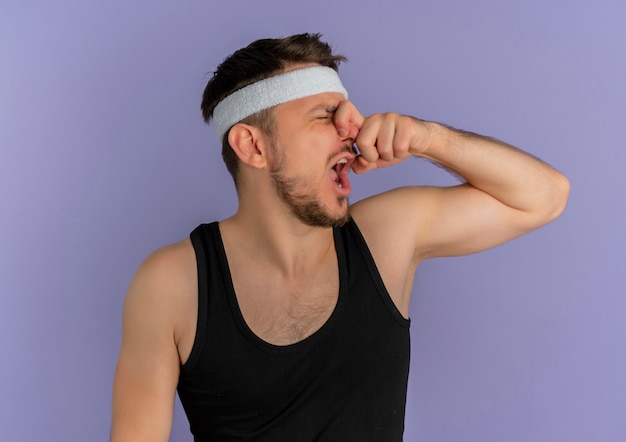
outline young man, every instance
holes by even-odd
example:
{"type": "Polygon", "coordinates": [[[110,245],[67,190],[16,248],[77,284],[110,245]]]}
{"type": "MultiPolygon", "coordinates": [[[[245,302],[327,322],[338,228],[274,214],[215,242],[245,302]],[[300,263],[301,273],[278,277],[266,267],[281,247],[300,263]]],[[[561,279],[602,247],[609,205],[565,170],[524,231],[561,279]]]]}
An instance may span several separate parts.
{"type": "Polygon", "coordinates": [[[112,441],[166,441],[170,431],[173,403],[177,387],[196,440],[314,441],[402,441],[409,358],[408,312],[414,272],[418,264],[427,258],[470,254],[496,246],[550,222],[564,210],[569,190],[568,180],[543,162],[499,141],[393,113],[362,116],[350,101],[336,73],[340,60],[318,36],[305,34],[278,40],[260,40],[234,53],[220,65],[204,91],[202,109],[206,121],[212,118],[223,146],[223,157],[235,181],[239,202],[237,213],[221,222],[197,227],[189,239],[156,251],[141,265],[129,289],[124,307],[123,336],[114,387],[112,441]],[[357,174],[396,164],[411,155],[431,159],[463,177],[467,182],[451,188],[419,187],[400,188],[348,205],[350,168],[357,174]]]}

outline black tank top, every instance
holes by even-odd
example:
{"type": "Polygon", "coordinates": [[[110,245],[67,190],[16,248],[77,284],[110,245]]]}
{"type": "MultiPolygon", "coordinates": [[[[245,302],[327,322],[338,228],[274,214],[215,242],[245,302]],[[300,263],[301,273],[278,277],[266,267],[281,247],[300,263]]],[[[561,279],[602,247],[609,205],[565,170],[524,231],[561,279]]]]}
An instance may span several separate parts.
{"type": "Polygon", "coordinates": [[[249,329],[238,306],[222,241],[217,223],[200,225],[191,235],[198,266],[199,306],[195,341],[188,360],[181,368],[178,389],[195,441],[270,441],[275,442],[342,441],[402,441],[409,362],[409,321],[400,314],[388,294],[365,242],[355,223],[351,221],[342,227],[333,230],[338,261],[340,289],[336,306],[330,317],[318,331],[298,343],[282,346],[273,345],[262,340],[249,329]]]}

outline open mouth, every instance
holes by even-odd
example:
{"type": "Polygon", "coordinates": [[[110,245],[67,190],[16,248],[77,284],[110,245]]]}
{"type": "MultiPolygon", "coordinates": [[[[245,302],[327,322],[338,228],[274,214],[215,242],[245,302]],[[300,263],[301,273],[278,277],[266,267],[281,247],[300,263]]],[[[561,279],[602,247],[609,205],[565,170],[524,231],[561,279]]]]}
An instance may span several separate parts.
{"type": "MultiPolygon", "coordinates": [[[[339,187],[343,187],[342,180],[343,182],[344,169],[348,168],[347,167],[348,162],[346,158],[341,158],[333,168],[333,170],[335,170],[337,176],[336,177],[335,181],[338,185],[339,187]]],[[[347,172],[346,170],[346,174],[347,176],[347,172]]]]}
{"type": "Polygon", "coordinates": [[[331,178],[335,183],[338,188],[341,189],[341,193],[349,193],[350,189],[350,183],[348,175],[350,170],[350,166],[355,159],[348,157],[341,157],[337,162],[331,169],[334,173],[331,172],[331,178]]]}

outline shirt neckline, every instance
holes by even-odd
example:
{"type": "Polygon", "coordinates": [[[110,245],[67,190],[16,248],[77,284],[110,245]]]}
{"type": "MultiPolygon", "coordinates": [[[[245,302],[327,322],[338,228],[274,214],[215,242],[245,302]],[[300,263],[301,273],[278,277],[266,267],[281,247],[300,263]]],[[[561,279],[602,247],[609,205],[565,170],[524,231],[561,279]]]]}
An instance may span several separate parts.
{"type": "Polygon", "coordinates": [[[268,342],[257,335],[248,325],[241,311],[234,287],[232,276],[218,222],[213,223],[214,237],[217,242],[219,251],[218,256],[222,272],[224,285],[231,313],[241,332],[252,344],[266,351],[277,353],[291,352],[309,347],[313,344],[326,336],[332,329],[342,309],[346,296],[345,292],[347,285],[347,266],[340,228],[333,227],[333,238],[337,259],[339,278],[339,287],[337,301],[330,316],[316,331],[302,340],[291,344],[279,345],[268,342]]]}

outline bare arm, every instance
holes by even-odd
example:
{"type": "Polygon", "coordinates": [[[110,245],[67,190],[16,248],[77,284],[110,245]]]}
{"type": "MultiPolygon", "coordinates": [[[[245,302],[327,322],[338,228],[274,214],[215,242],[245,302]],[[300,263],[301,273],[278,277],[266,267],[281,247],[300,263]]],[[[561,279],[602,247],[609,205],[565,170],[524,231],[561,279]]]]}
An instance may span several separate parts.
{"type": "Polygon", "coordinates": [[[185,274],[185,269],[175,251],[165,248],[151,255],[138,270],[129,288],[124,305],[122,342],[114,380],[111,442],[140,441],[167,441],[171,430],[175,392],[178,381],[180,361],[177,343],[177,323],[184,306],[181,302],[181,294],[193,284],[185,274]]]}
{"type": "MultiPolygon", "coordinates": [[[[409,205],[411,220],[417,229],[415,233],[416,260],[434,257],[461,255],[478,252],[493,247],[537,228],[551,221],[561,213],[565,206],[570,186],[564,176],[543,162],[511,146],[496,140],[478,135],[454,130],[437,124],[424,122],[412,118],[391,115],[379,117],[383,119],[394,118],[414,133],[413,145],[409,141],[406,154],[431,159],[455,172],[466,180],[466,184],[448,188],[411,188],[388,194],[379,202],[390,210],[396,207],[407,206],[413,198],[415,204],[409,205]]],[[[378,147],[380,157],[371,162],[357,164],[356,172],[362,172],[396,160],[393,146],[389,144],[378,147]]],[[[372,147],[365,140],[361,150],[371,155],[372,147]]]]}
{"type": "Polygon", "coordinates": [[[474,253],[500,244],[548,223],[559,215],[565,207],[569,190],[569,183],[563,175],[545,163],[511,146],[490,138],[451,129],[444,126],[392,113],[374,115],[365,119],[349,102],[344,102],[335,115],[335,123],[340,133],[354,138],[361,154],[352,167],[356,174],[395,164],[410,156],[417,156],[432,160],[455,172],[466,180],[466,184],[449,188],[417,187],[398,189],[355,204],[354,212],[366,225],[366,229],[384,231],[386,235],[395,235],[385,226],[399,230],[405,243],[413,247],[415,264],[426,258],[474,253]]]}

